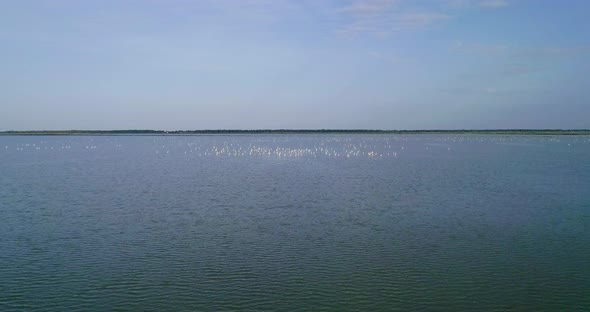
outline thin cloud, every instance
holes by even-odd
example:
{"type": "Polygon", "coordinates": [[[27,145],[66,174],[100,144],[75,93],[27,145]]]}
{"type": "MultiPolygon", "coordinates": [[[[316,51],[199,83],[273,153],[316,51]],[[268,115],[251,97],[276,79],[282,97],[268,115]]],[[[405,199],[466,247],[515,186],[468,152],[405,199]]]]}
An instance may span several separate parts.
{"type": "Polygon", "coordinates": [[[490,8],[500,8],[508,6],[508,2],[505,0],[484,0],[479,3],[479,4],[481,7],[490,8]]]}
{"type": "Polygon", "coordinates": [[[502,44],[467,43],[463,43],[462,41],[456,41],[452,49],[456,52],[470,54],[478,54],[484,56],[507,56],[521,58],[538,58],[561,57],[573,57],[588,54],[590,53],[590,47],[586,46],[568,47],[526,47],[510,46],[502,44]]]}
{"type": "Polygon", "coordinates": [[[484,8],[495,9],[506,7],[509,5],[508,0],[441,0],[442,3],[449,7],[458,8],[480,7],[484,8]]]}
{"type": "Polygon", "coordinates": [[[355,2],[348,6],[342,8],[341,11],[347,13],[358,16],[363,16],[379,14],[384,12],[392,8],[397,1],[395,0],[364,0],[355,2]]]}
{"type": "Polygon", "coordinates": [[[523,49],[516,52],[520,55],[534,57],[570,57],[584,55],[590,53],[590,47],[586,46],[580,46],[576,47],[555,47],[533,48],[523,49]]]}
{"type": "Polygon", "coordinates": [[[401,60],[399,57],[389,54],[385,54],[380,52],[374,51],[368,53],[369,56],[374,59],[384,62],[384,63],[392,65],[393,64],[397,64],[401,62],[401,60]]]}
{"type": "Polygon", "coordinates": [[[501,44],[490,44],[472,43],[466,44],[460,41],[457,41],[454,46],[454,50],[458,52],[472,54],[479,54],[487,56],[499,55],[503,55],[511,51],[511,49],[509,46],[501,44]]]}
{"type": "Polygon", "coordinates": [[[338,28],[337,32],[342,35],[351,37],[359,35],[366,34],[381,37],[385,37],[395,32],[414,31],[426,27],[437,22],[451,18],[449,15],[437,12],[425,12],[409,10],[400,6],[400,0],[364,0],[355,2],[338,10],[349,20],[338,28]]]}
{"type": "Polygon", "coordinates": [[[445,14],[439,13],[425,12],[423,13],[412,13],[400,15],[398,19],[401,24],[409,28],[415,28],[427,26],[435,22],[440,21],[446,20],[450,18],[450,16],[445,14]]]}
{"type": "Polygon", "coordinates": [[[511,64],[506,64],[500,67],[497,73],[501,76],[515,76],[526,75],[540,70],[540,68],[524,63],[509,63],[511,64]]]}

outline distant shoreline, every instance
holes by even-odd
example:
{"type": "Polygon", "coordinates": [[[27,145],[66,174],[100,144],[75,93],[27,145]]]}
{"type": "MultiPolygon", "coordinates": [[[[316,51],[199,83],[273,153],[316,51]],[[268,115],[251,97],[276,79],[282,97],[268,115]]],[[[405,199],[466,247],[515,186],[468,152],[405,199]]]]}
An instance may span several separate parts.
{"type": "Polygon", "coordinates": [[[288,129],[271,129],[249,130],[235,130],[224,129],[220,130],[177,130],[173,131],[157,130],[75,130],[19,131],[0,131],[0,135],[50,135],[55,136],[90,135],[141,135],[164,136],[187,135],[237,134],[489,134],[512,135],[590,135],[590,129],[577,129],[573,130],[551,129],[503,129],[481,130],[396,130],[344,129],[321,129],[317,130],[305,129],[294,130],[288,129]]]}

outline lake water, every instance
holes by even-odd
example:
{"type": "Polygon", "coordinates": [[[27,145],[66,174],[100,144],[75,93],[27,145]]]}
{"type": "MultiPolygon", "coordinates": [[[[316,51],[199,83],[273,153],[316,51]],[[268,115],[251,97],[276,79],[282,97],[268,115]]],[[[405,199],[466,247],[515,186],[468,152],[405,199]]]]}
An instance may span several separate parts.
{"type": "Polygon", "coordinates": [[[409,135],[321,135],[299,135],[121,136],[0,136],[0,311],[106,311],[110,310],[159,311],[217,311],[221,310],[288,311],[590,311],[590,136],[409,135]]]}

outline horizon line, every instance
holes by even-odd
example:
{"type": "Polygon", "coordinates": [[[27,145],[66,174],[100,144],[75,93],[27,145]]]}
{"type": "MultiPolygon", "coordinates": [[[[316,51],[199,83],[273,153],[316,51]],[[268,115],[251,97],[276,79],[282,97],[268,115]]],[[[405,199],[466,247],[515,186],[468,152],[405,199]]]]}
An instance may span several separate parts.
{"type": "Polygon", "coordinates": [[[0,131],[1,135],[47,135],[108,134],[118,135],[131,134],[176,135],[191,134],[223,134],[256,133],[260,134],[267,133],[273,133],[277,134],[284,133],[396,133],[400,134],[421,133],[489,133],[508,134],[512,133],[521,134],[590,134],[590,129],[553,129],[549,128],[543,129],[512,128],[484,129],[341,129],[326,129],[209,129],[175,130],[143,129],[121,129],[99,130],[78,129],[60,130],[10,130],[0,131]]]}

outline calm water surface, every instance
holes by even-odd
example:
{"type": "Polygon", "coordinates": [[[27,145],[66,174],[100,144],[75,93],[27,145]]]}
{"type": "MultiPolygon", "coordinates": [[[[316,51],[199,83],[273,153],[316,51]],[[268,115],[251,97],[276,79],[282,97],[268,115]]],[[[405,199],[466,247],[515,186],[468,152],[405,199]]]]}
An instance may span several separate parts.
{"type": "Polygon", "coordinates": [[[590,136],[403,135],[306,135],[120,136],[0,136],[0,311],[77,311],[137,310],[169,311],[265,310],[300,311],[590,311],[590,136]]]}

